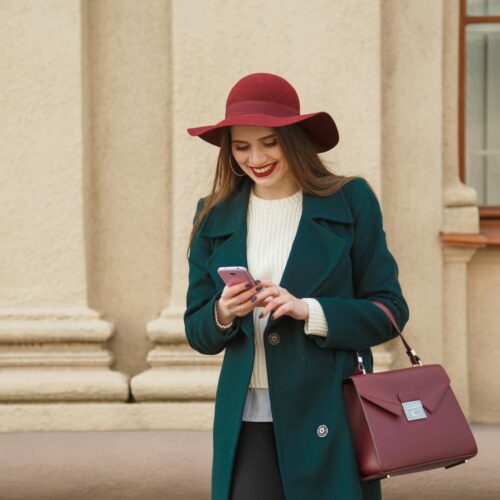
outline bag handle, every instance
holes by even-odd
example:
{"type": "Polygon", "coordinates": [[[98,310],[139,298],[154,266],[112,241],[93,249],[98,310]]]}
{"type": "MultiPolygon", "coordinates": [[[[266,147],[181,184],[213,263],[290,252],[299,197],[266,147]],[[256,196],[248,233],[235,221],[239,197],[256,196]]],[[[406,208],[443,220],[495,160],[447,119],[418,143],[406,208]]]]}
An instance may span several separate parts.
{"type": "MultiPolygon", "coordinates": [[[[403,336],[401,331],[392,313],[388,307],[384,304],[378,301],[370,301],[375,305],[382,309],[389,318],[392,324],[398,332],[399,335],[406,348],[406,354],[410,357],[411,362],[414,367],[422,365],[422,361],[417,354],[411,347],[408,343],[403,336]]],[[[366,374],[366,372],[363,362],[362,357],[357,350],[356,353],[357,360],[356,367],[356,374],[366,374]]]]}

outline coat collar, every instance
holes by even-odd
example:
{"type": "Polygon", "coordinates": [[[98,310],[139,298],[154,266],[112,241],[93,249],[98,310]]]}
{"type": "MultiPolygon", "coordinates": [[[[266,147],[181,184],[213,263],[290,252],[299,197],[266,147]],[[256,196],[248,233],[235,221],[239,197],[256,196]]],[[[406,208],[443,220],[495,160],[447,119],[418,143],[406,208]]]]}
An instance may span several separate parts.
{"type": "MultiPolygon", "coordinates": [[[[349,250],[345,240],[336,234],[333,227],[323,224],[322,220],[337,222],[348,224],[353,223],[353,217],[343,193],[341,189],[333,195],[320,197],[304,192],[302,212],[295,238],[279,285],[287,290],[298,298],[314,297],[315,293],[334,270],[340,259],[349,250]]],[[[246,177],[239,189],[212,209],[201,232],[205,236],[211,238],[226,237],[215,249],[207,261],[207,268],[215,281],[222,290],[223,284],[217,273],[217,267],[238,265],[247,267],[247,209],[252,181],[246,177]]],[[[253,336],[252,314],[243,318],[242,326],[249,336],[253,336]]],[[[280,317],[275,321],[268,321],[269,326],[284,319],[280,317]]]]}
{"type": "MultiPolygon", "coordinates": [[[[221,202],[212,209],[212,213],[202,232],[205,236],[212,237],[218,237],[227,235],[236,232],[242,224],[246,224],[246,217],[249,198],[252,182],[247,176],[243,181],[240,189],[221,202]]],[[[302,218],[307,217],[311,219],[322,219],[346,223],[353,223],[353,217],[342,192],[339,192],[334,195],[326,197],[319,197],[303,192],[303,214],[302,218]]]]}

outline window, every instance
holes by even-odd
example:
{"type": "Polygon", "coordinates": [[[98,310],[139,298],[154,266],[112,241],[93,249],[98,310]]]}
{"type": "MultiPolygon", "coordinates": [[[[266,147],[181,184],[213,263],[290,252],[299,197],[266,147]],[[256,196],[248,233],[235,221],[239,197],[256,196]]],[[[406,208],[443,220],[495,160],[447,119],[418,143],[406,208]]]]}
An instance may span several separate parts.
{"type": "Polygon", "coordinates": [[[460,25],[459,139],[460,177],[463,182],[475,188],[478,195],[478,202],[482,226],[497,226],[500,230],[500,0],[461,0],[460,25]]]}

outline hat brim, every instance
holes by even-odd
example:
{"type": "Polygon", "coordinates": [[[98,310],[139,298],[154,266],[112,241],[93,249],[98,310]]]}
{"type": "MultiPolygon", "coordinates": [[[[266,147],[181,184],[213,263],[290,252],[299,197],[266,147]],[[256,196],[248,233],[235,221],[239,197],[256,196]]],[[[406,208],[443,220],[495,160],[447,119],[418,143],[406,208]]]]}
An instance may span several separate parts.
{"type": "Polygon", "coordinates": [[[332,117],[327,112],[318,112],[302,115],[281,117],[275,116],[256,114],[240,114],[236,116],[231,116],[214,125],[191,128],[187,128],[187,132],[192,136],[197,136],[211,144],[220,147],[222,132],[223,128],[235,125],[245,125],[271,127],[279,127],[299,123],[306,131],[316,144],[318,153],[328,151],[337,145],[339,141],[339,135],[337,127],[332,117]]]}

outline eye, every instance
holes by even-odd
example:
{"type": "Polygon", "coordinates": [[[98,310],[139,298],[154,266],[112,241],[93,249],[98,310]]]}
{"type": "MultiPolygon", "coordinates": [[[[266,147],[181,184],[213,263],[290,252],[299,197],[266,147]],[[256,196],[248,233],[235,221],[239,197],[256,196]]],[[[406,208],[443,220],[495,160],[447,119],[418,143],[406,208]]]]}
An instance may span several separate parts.
{"type": "MultiPolygon", "coordinates": [[[[273,147],[277,145],[277,141],[274,141],[269,143],[265,143],[263,144],[267,147],[273,147]]],[[[238,151],[243,151],[249,148],[247,147],[249,146],[245,146],[241,147],[236,145],[235,148],[238,151]]]]}

